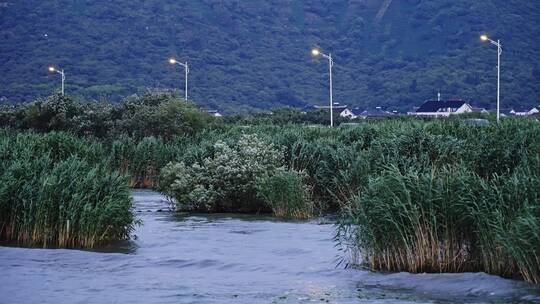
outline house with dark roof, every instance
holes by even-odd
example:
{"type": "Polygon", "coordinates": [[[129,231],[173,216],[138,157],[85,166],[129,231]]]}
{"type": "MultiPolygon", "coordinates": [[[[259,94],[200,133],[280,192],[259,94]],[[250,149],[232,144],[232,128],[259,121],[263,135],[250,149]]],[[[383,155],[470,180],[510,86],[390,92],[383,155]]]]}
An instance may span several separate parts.
{"type": "Polygon", "coordinates": [[[457,99],[455,100],[428,100],[423,103],[415,112],[409,112],[408,115],[423,116],[431,116],[440,117],[438,116],[447,117],[451,115],[473,112],[473,108],[467,102],[462,100],[457,99]]]}
{"type": "Polygon", "coordinates": [[[513,114],[517,116],[525,116],[529,115],[529,111],[531,111],[526,107],[520,106],[518,107],[514,107],[513,109],[514,113],[513,114]]]}

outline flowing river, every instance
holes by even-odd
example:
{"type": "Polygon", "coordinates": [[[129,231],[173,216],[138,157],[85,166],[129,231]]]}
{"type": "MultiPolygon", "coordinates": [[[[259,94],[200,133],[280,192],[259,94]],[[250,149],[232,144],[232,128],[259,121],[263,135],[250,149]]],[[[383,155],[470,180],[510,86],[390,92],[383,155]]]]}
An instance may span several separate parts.
{"type": "Polygon", "coordinates": [[[228,215],[180,215],[168,212],[168,204],[164,197],[152,191],[133,191],[137,215],[144,223],[136,229],[134,240],[94,251],[0,247],[0,303],[268,303],[540,303],[540,289],[534,285],[479,273],[451,274],[435,274],[381,273],[336,267],[340,252],[333,245],[334,226],[322,220],[303,222],[280,221],[267,217],[228,215]]]}

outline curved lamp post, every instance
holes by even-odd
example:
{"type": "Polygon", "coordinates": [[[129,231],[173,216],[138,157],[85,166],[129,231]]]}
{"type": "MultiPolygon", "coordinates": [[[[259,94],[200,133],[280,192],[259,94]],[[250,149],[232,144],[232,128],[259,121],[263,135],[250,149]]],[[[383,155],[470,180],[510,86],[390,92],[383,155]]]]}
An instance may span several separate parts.
{"type": "Polygon", "coordinates": [[[177,65],[176,64],[184,67],[185,75],[185,99],[187,102],[188,98],[188,77],[189,69],[187,61],[185,63],[179,62],[175,59],[174,58],[170,58],[169,61],[170,64],[175,65],[177,65]]]}
{"type": "Polygon", "coordinates": [[[332,68],[334,63],[330,52],[327,56],[327,54],[322,53],[319,49],[316,48],[312,49],[311,54],[315,57],[321,56],[324,58],[328,59],[329,69],[329,92],[330,112],[330,126],[333,127],[333,98],[332,85],[333,87],[332,78],[332,68]]]}
{"type": "Polygon", "coordinates": [[[500,62],[502,51],[502,46],[500,42],[500,40],[495,41],[491,39],[485,34],[484,34],[479,37],[483,41],[489,41],[489,42],[497,47],[497,99],[497,122],[499,122],[500,116],[500,62]]]}
{"type": "Polygon", "coordinates": [[[61,75],[61,94],[64,95],[64,88],[65,78],[65,74],[63,69],[58,69],[53,66],[50,66],[48,69],[50,72],[55,73],[55,72],[61,75]]]}

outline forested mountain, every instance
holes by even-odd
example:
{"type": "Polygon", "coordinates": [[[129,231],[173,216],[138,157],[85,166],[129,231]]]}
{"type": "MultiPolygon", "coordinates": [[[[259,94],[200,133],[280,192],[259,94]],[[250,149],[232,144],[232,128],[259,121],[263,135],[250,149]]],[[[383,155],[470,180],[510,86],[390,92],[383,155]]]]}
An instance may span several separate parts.
{"type": "Polygon", "coordinates": [[[36,97],[49,94],[59,86],[59,75],[49,74],[46,66],[53,64],[66,70],[68,93],[91,98],[107,97],[115,100],[148,88],[183,88],[183,70],[166,62],[170,56],[189,62],[191,95],[198,104],[228,111],[289,105],[321,104],[327,101],[327,61],[310,57],[310,47],[317,46],[334,57],[335,101],[361,107],[378,106],[406,109],[436,95],[439,89],[445,98],[464,98],[479,106],[494,107],[496,87],[496,46],[479,41],[479,35],[486,31],[493,39],[501,38],[504,49],[502,56],[502,106],[526,106],[540,104],[540,1],[508,0],[322,0],[318,1],[282,0],[106,0],[0,0],[0,96],[5,102],[29,101],[36,97]]]}

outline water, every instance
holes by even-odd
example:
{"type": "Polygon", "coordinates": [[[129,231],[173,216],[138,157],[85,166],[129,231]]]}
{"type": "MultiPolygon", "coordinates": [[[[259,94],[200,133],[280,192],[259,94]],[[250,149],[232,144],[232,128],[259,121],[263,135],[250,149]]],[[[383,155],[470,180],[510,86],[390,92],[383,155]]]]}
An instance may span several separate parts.
{"type": "Polygon", "coordinates": [[[94,251],[0,247],[0,303],[402,303],[540,303],[540,290],[533,285],[479,273],[455,274],[409,274],[405,273],[385,274],[359,270],[336,268],[336,258],[339,254],[332,241],[334,227],[320,220],[309,222],[285,222],[263,217],[226,215],[214,216],[180,216],[166,211],[168,205],[159,194],[148,191],[133,191],[137,214],[145,223],[136,230],[137,239],[94,251]]]}

